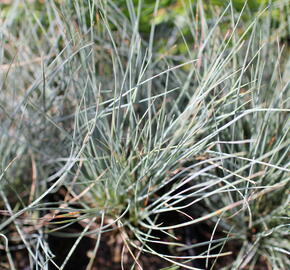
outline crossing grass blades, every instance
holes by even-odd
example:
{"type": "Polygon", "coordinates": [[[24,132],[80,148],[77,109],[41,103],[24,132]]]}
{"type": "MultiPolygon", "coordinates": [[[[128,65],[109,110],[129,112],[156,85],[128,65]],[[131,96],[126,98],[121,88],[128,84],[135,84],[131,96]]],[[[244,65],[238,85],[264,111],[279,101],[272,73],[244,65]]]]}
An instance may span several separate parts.
{"type": "Polygon", "coordinates": [[[157,0],[153,11],[148,16],[152,18],[149,32],[143,32],[139,23],[147,10],[143,2],[127,0],[125,4],[105,1],[14,1],[0,11],[1,29],[0,155],[1,159],[0,205],[1,269],[217,269],[286,269],[289,263],[289,149],[290,145],[289,88],[290,66],[289,47],[290,11],[288,1],[274,1],[253,11],[246,4],[238,12],[231,2],[223,6],[209,5],[207,1],[178,1],[179,12],[173,21],[159,20],[165,9],[157,0]]]}

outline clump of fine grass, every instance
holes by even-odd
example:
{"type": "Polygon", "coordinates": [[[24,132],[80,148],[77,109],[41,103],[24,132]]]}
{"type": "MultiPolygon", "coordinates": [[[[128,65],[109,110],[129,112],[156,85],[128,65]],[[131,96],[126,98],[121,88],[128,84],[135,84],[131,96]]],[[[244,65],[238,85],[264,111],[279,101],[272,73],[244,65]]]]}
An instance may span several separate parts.
{"type": "MultiPolygon", "coordinates": [[[[93,267],[103,233],[118,230],[128,254],[134,259],[129,268],[142,267],[142,254],[160,257],[170,265],[198,270],[197,260],[203,259],[205,269],[256,269],[260,265],[275,269],[285,269],[289,263],[288,254],[289,190],[289,45],[281,43],[289,31],[289,22],[285,18],[278,26],[273,23],[273,14],[289,12],[286,1],[277,1],[268,7],[261,6],[254,19],[248,20],[252,13],[246,6],[238,13],[231,3],[224,7],[211,7],[198,0],[194,5],[182,1],[183,11],[178,21],[168,29],[169,42],[159,39],[164,25],[157,25],[158,20],[154,20],[148,35],[139,32],[139,23],[142,12],[141,2],[135,8],[132,1],[127,1],[126,16],[119,7],[110,1],[62,3],[47,1],[42,5],[15,2],[4,16],[1,33],[3,37],[1,59],[1,148],[1,192],[3,212],[0,228],[1,237],[9,242],[4,251],[11,269],[16,269],[10,249],[11,233],[16,232],[17,236],[11,243],[23,244],[28,253],[31,266],[36,265],[42,269],[48,269],[48,263],[57,264],[46,239],[54,231],[53,224],[58,224],[58,231],[74,223],[82,224],[83,232],[67,235],[75,237],[75,243],[58,267],[65,268],[82,238],[92,235],[96,242],[87,268],[93,267]],[[207,224],[211,230],[205,233],[208,238],[196,243],[197,236],[184,237],[186,230],[191,230],[200,224],[207,224]],[[67,190],[64,198],[58,201],[51,200],[49,195],[62,189],[67,190]],[[160,251],[155,244],[167,247],[160,251]],[[198,253],[197,246],[206,247],[198,253]],[[24,22],[19,23],[20,15],[24,22]]],[[[152,16],[156,19],[159,7],[157,2],[152,16]]],[[[121,263],[126,263],[123,255],[121,263]]]]}

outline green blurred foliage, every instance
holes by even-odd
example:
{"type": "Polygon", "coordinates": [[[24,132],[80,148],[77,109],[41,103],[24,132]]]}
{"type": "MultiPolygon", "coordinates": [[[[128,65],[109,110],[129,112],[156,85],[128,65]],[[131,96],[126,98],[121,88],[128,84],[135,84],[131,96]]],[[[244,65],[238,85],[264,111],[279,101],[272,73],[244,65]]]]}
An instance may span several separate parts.
{"type": "MultiPolygon", "coordinates": [[[[156,26],[154,44],[158,49],[160,53],[168,53],[172,54],[185,53],[187,49],[181,36],[176,40],[174,48],[170,48],[170,53],[166,45],[167,41],[170,37],[172,29],[177,25],[180,31],[189,43],[192,41],[192,34],[189,27],[186,22],[185,17],[191,13],[193,17],[199,12],[197,6],[202,4],[206,13],[205,16],[210,20],[216,20],[218,12],[215,10],[221,10],[230,3],[226,0],[158,0],[117,0],[112,3],[118,7],[125,15],[130,20],[135,20],[134,16],[138,13],[138,7],[140,7],[139,27],[139,31],[146,40],[148,38],[153,24],[156,26]],[[130,5],[133,5],[135,15],[130,14],[130,5]]],[[[252,21],[258,11],[263,9],[271,2],[279,2],[284,0],[232,0],[233,5],[236,10],[241,11],[244,7],[247,11],[242,16],[244,21],[252,21]]],[[[35,23],[40,22],[44,31],[50,24],[49,20],[54,18],[48,18],[45,9],[44,1],[36,0],[35,1],[19,2],[19,9],[29,8],[31,14],[34,19],[35,23]]],[[[261,16],[271,17],[273,27],[278,28],[281,23],[287,19],[287,12],[280,8],[266,9],[261,16]]],[[[59,0],[53,2],[61,12],[61,6],[66,6],[66,10],[72,5],[80,4],[84,7],[88,6],[84,2],[59,0]]],[[[0,20],[5,15],[11,6],[12,0],[9,4],[0,4],[0,20]]],[[[86,24],[89,29],[91,22],[90,15],[88,11],[86,18],[86,24]]],[[[229,22],[225,21],[221,29],[228,32],[229,22]]],[[[281,37],[287,39],[290,33],[280,33],[281,37]]],[[[21,17],[14,19],[21,25],[21,17]]],[[[116,25],[111,25],[112,30],[116,30],[116,25]]],[[[97,21],[93,22],[99,25],[97,21]]],[[[290,0],[289,2],[289,10],[290,8],[290,0]]],[[[45,33],[39,33],[40,35],[45,33]]],[[[97,15],[94,19],[96,20],[97,15]]]]}
{"type": "MultiPolygon", "coordinates": [[[[195,2],[200,2],[200,0],[160,0],[157,14],[154,19],[154,11],[157,1],[153,0],[142,1],[142,9],[140,19],[140,30],[145,32],[150,30],[150,25],[153,23],[157,24],[173,22],[177,16],[182,16],[185,12],[184,6],[194,6],[195,2]]],[[[260,7],[264,7],[269,4],[270,0],[233,0],[233,6],[238,10],[242,10],[244,6],[248,8],[252,11],[257,11],[260,7]]],[[[213,6],[225,6],[230,2],[223,0],[206,0],[202,1],[203,5],[208,7],[213,6]]],[[[117,4],[119,8],[123,9],[126,15],[130,16],[127,9],[127,0],[118,0],[117,4]]],[[[132,0],[137,12],[138,0],[132,0]]],[[[273,2],[278,0],[272,0],[273,2]]]]}
{"type": "MultiPolygon", "coordinates": [[[[154,46],[160,53],[165,54],[170,50],[170,54],[181,54],[186,52],[187,48],[181,36],[176,40],[174,48],[166,48],[167,41],[171,36],[172,30],[177,25],[180,31],[187,41],[187,42],[192,43],[193,39],[192,34],[185,18],[190,14],[190,16],[199,16],[198,6],[202,5],[205,12],[206,12],[205,16],[209,21],[217,19],[221,11],[228,5],[230,1],[224,0],[160,0],[159,3],[156,0],[132,0],[136,15],[141,2],[141,5],[139,23],[139,31],[145,39],[149,37],[149,34],[153,24],[156,29],[155,33],[154,46]],[[158,10],[154,13],[157,4],[158,3],[158,10]]],[[[276,4],[280,1],[282,7],[287,7],[284,0],[232,0],[233,6],[238,13],[243,10],[242,18],[244,22],[252,22],[252,19],[256,17],[259,11],[264,10],[261,16],[271,18],[271,24],[273,28],[279,29],[279,26],[289,19],[286,18],[288,13],[280,7],[276,7],[269,9],[265,9],[268,4],[272,3],[276,4]]],[[[118,0],[115,3],[130,20],[132,20],[128,6],[129,0],[118,0]]],[[[226,33],[230,27],[231,21],[224,21],[221,27],[226,33]]],[[[286,33],[280,33],[281,38],[288,39],[290,30],[286,33]]],[[[289,2],[289,10],[290,8],[290,0],[289,2]]],[[[202,24],[199,20],[198,24],[202,24]]]]}
{"type": "MultiPolygon", "coordinates": [[[[136,12],[137,12],[139,3],[141,2],[141,11],[139,23],[139,30],[144,33],[149,32],[152,24],[158,25],[163,23],[172,24],[176,23],[179,17],[184,16],[187,8],[194,8],[196,3],[199,2],[207,9],[217,6],[225,6],[230,2],[226,0],[159,0],[156,16],[154,16],[154,11],[157,1],[155,0],[131,0],[134,6],[136,12]]],[[[244,6],[254,12],[259,10],[259,8],[264,7],[271,2],[276,2],[280,0],[232,0],[234,6],[238,11],[242,10],[244,6]]],[[[26,7],[29,7],[34,15],[38,17],[43,8],[45,2],[41,0],[31,1],[25,2],[26,7]]],[[[118,0],[113,3],[120,8],[129,19],[130,17],[128,6],[129,0],[118,0]]],[[[0,18],[5,16],[13,1],[0,2],[0,18]]],[[[272,10],[272,16],[278,20],[280,14],[279,10],[272,10]]],[[[19,1],[19,9],[24,8],[24,2],[19,1]]],[[[54,1],[54,4],[58,5],[64,1],[57,0],[59,1],[54,1]]],[[[46,24],[42,17],[41,23],[46,24]]],[[[73,0],[72,2],[69,4],[73,4],[73,0]]]]}

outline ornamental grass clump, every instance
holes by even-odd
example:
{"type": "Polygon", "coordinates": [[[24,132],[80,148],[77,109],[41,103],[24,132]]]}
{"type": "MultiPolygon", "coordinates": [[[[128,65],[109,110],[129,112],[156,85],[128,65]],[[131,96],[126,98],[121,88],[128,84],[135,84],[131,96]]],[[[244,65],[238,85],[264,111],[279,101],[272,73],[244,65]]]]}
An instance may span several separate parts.
{"type": "Polygon", "coordinates": [[[0,268],[7,269],[91,269],[203,269],[286,269],[289,264],[289,147],[290,143],[289,92],[290,63],[289,52],[289,6],[286,1],[276,1],[253,11],[245,4],[239,12],[231,2],[225,6],[210,5],[202,1],[181,1],[169,7],[178,9],[173,21],[161,17],[167,9],[156,0],[148,32],[140,24],[148,12],[141,2],[126,0],[126,6],[110,1],[52,1],[29,3],[17,1],[1,11],[1,80],[0,105],[1,207],[0,235],[2,239],[0,268]],[[60,240],[64,247],[57,247],[60,240]],[[275,20],[278,13],[281,21],[275,20]]]}

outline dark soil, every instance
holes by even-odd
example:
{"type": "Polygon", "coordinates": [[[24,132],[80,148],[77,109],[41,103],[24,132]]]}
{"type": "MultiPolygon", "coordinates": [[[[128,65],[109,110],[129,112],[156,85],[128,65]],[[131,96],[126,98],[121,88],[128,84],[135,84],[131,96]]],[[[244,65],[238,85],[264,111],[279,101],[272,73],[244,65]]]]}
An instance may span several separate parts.
{"type": "MultiPolygon", "coordinates": [[[[117,229],[115,231],[107,232],[102,235],[96,258],[94,259],[93,270],[117,270],[121,269],[121,263],[125,269],[130,269],[134,262],[133,258],[125,244],[117,229]]],[[[174,231],[176,237],[182,242],[191,244],[204,242],[210,239],[214,224],[201,223],[197,225],[179,229],[174,231]]],[[[64,270],[85,270],[96,241],[96,240],[89,237],[83,237],[64,270]]],[[[77,238],[69,238],[56,236],[51,234],[48,239],[49,245],[53,253],[56,254],[55,261],[60,266],[77,238]]],[[[150,270],[155,270],[170,266],[170,263],[156,256],[149,254],[143,254],[138,257],[138,262],[143,269],[150,270]]],[[[207,250],[207,245],[198,248],[185,251],[170,250],[166,245],[158,244],[151,244],[150,247],[159,253],[171,255],[188,256],[197,255],[207,250]]],[[[171,225],[175,222],[185,222],[179,213],[172,213],[160,217],[163,221],[164,225],[171,225]]],[[[61,233],[81,232],[84,228],[77,223],[74,223],[67,228],[60,230],[61,233]]],[[[189,266],[205,269],[205,259],[199,259],[188,263],[189,266]]],[[[153,231],[153,235],[158,237],[162,240],[169,240],[167,236],[157,231],[153,231]]],[[[138,251],[130,247],[136,258],[138,251]]],[[[223,233],[219,232],[215,237],[221,237],[223,233]]],[[[51,270],[58,269],[52,265],[50,265],[51,270]]],[[[213,253],[218,253],[213,250],[213,253]]],[[[136,266],[136,269],[141,269],[136,266]]]]}
{"type": "MultiPolygon", "coordinates": [[[[96,256],[93,261],[93,265],[92,270],[111,270],[130,269],[134,263],[134,259],[131,252],[137,260],[140,267],[136,265],[135,269],[158,270],[172,265],[160,257],[144,253],[138,255],[138,251],[130,246],[130,251],[125,244],[120,231],[116,227],[114,230],[102,234],[99,247],[96,256]]],[[[54,262],[60,267],[78,238],[69,236],[66,234],[77,233],[81,233],[84,229],[84,225],[77,222],[48,235],[48,243],[51,250],[55,255],[54,262]]],[[[96,235],[83,236],[63,270],[85,270],[91,258],[96,241],[96,235]]],[[[183,243],[190,245],[209,241],[215,224],[209,221],[177,229],[173,231],[174,235],[183,243]]],[[[182,251],[170,248],[166,245],[158,244],[149,244],[151,248],[159,253],[177,256],[195,256],[207,251],[208,246],[206,245],[193,249],[182,251]]],[[[169,212],[158,216],[157,222],[167,226],[178,224],[188,221],[188,217],[178,212],[169,212]]],[[[24,249],[15,249],[12,253],[17,269],[24,270],[35,270],[28,267],[29,264],[26,250],[24,249]]],[[[240,247],[238,242],[233,243],[231,242],[224,247],[223,252],[231,250],[234,255],[220,258],[213,269],[219,269],[233,260],[240,247]]],[[[56,193],[51,195],[48,201],[63,201],[66,191],[62,188],[56,193]]],[[[193,208],[184,209],[184,213],[194,218],[199,217],[198,207],[202,209],[202,205],[196,206],[193,208]]],[[[188,262],[188,266],[204,269],[206,267],[204,258],[188,262]]],[[[153,235],[164,241],[171,241],[168,236],[158,231],[151,231],[153,235]]],[[[53,224],[53,221],[65,221],[65,219],[57,219],[50,222],[49,229],[55,229],[65,224],[53,224]]],[[[218,228],[215,234],[215,239],[221,238],[227,236],[218,228]]],[[[2,258],[6,257],[4,252],[0,250],[0,263],[2,258]]],[[[53,270],[57,269],[51,262],[48,270],[53,270]]],[[[220,253],[219,249],[211,251],[211,254],[220,253]]],[[[0,266],[0,270],[10,269],[0,266]]],[[[268,269],[263,267],[256,270],[268,269]]],[[[3,262],[2,266],[9,265],[3,262]]],[[[136,245],[140,244],[136,239],[136,245]]],[[[214,260],[208,263],[212,264],[214,260]]],[[[126,232],[131,236],[130,232],[126,232]]],[[[166,192],[162,190],[159,192],[166,192]]]]}

